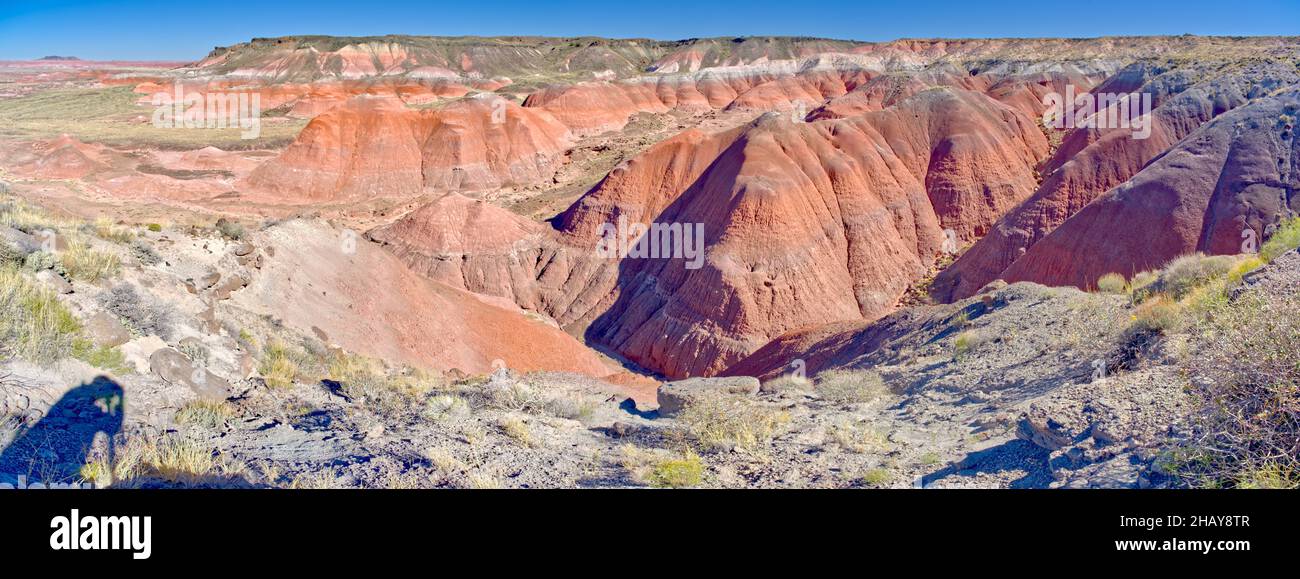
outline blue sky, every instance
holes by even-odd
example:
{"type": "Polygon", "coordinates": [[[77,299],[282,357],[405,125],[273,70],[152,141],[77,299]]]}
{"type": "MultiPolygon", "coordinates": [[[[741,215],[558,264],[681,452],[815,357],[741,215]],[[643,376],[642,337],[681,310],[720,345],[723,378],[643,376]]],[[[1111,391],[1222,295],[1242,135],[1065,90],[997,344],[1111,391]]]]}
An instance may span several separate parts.
{"type": "Polygon", "coordinates": [[[50,55],[70,55],[88,59],[198,59],[217,45],[228,45],[254,37],[302,34],[363,35],[381,34],[602,36],[671,39],[708,36],[793,35],[869,40],[921,37],[1091,36],[1184,33],[1242,35],[1300,34],[1300,0],[1144,0],[1137,2],[1069,2],[1034,0],[924,0],[712,1],[661,0],[643,3],[624,0],[465,0],[459,1],[269,0],[265,2],[204,1],[0,0],[0,59],[27,59],[50,55]]]}

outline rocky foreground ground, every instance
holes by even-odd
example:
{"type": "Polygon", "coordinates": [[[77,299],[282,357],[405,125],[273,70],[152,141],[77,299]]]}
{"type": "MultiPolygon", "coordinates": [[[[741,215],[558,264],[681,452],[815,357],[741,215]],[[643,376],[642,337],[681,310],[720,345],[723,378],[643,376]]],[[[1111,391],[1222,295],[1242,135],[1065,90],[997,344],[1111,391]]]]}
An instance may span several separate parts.
{"type": "MultiPolygon", "coordinates": [[[[118,267],[91,281],[63,261],[45,265],[36,238],[8,225],[1,231],[10,248],[3,304],[14,317],[13,289],[20,284],[69,313],[66,332],[34,344],[10,317],[1,376],[0,483],[22,480],[128,486],[422,487],[615,487],[660,486],[773,487],[1142,487],[1179,485],[1161,459],[1193,435],[1195,402],[1183,367],[1189,335],[1151,321],[1152,313],[1128,293],[1096,293],[1024,283],[991,285],[975,296],[953,304],[905,308],[875,323],[849,323],[772,344],[752,357],[751,374],[663,383],[656,391],[567,372],[524,372],[501,365],[491,373],[429,372],[344,351],[322,330],[306,334],[259,309],[285,307],[267,289],[288,252],[281,232],[332,239],[328,223],[292,220],[232,239],[218,231],[140,231],[128,241],[108,224],[88,225],[76,243],[119,258],[118,267]]],[[[1236,290],[1295,297],[1300,255],[1292,250],[1236,282],[1236,290]]],[[[312,286],[325,295],[338,288],[312,286]]]]}

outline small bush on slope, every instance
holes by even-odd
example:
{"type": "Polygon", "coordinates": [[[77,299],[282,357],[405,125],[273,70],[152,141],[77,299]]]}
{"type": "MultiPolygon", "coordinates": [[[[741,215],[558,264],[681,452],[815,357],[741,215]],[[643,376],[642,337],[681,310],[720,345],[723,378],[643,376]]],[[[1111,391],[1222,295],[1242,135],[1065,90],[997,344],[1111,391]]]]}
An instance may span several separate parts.
{"type": "Polygon", "coordinates": [[[657,487],[676,488],[681,488],[698,486],[702,480],[703,470],[703,463],[699,456],[688,450],[681,458],[673,458],[660,461],[654,465],[649,478],[652,485],[657,487]]]}
{"type": "Polygon", "coordinates": [[[1222,255],[1210,256],[1197,253],[1176,258],[1166,265],[1152,289],[1154,293],[1165,294],[1175,300],[1180,300],[1187,296],[1191,291],[1231,272],[1239,259],[1235,256],[1222,255]]]}
{"type": "Polygon", "coordinates": [[[756,450],[766,447],[790,419],[790,414],[763,406],[751,400],[722,395],[701,398],[688,405],[679,418],[688,435],[707,450],[729,450],[733,449],[756,450]]]}
{"type": "Polygon", "coordinates": [[[1263,486],[1300,487],[1300,295],[1268,296],[1249,291],[1234,300],[1218,303],[1190,328],[1192,343],[1182,363],[1193,390],[1201,402],[1197,437],[1180,461],[1184,476],[1204,485],[1239,487],[1263,486]]]}
{"type": "Polygon", "coordinates": [[[876,372],[869,370],[834,370],[820,373],[816,377],[815,390],[822,398],[834,403],[864,403],[873,401],[888,394],[888,390],[880,376],[876,372]]]}
{"type": "Polygon", "coordinates": [[[1116,273],[1109,273],[1100,277],[1097,282],[1097,289],[1103,293],[1120,294],[1125,293],[1128,287],[1128,282],[1122,274],[1116,273]]]}
{"type": "Polygon", "coordinates": [[[169,307],[148,293],[136,290],[135,286],[128,283],[124,283],[114,287],[100,296],[100,302],[108,311],[120,317],[135,335],[156,335],[166,340],[171,339],[175,316],[169,307]]]}

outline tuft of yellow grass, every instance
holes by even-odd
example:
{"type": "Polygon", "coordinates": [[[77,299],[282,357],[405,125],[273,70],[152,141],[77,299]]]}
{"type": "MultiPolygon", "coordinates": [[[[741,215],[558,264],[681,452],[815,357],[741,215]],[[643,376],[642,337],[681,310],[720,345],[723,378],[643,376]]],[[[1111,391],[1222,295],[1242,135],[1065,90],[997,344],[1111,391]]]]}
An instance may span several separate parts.
{"type": "Polygon", "coordinates": [[[119,273],[121,265],[119,257],[115,254],[94,249],[81,240],[75,240],[69,243],[68,249],[60,254],[60,260],[65,270],[69,276],[76,280],[93,283],[114,277],[119,273]]]}
{"type": "Polygon", "coordinates": [[[13,266],[0,267],[0,349],[39,364],[48,364],[72,354],[82,328],[80,323],[61,302],[55,292],[26,277],[23,273],[13,266]]]}
{"type": "Polygon", "coordinates": [[[299,366],[292,358],[287,347],[282,341],[276,340],[268,343],[264,351],[262,360],[259,366],[259,372],[268,386],[272,388],[287,388],[293,385],[299,374],[299,366]]]}

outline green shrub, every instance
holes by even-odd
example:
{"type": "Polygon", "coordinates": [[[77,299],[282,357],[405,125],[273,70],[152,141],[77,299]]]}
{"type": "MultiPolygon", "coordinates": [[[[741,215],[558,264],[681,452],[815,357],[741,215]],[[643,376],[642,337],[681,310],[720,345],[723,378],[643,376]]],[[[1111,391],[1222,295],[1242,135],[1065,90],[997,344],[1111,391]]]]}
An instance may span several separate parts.
{"type": "Polygon", "coordinates": [[[1283,223],[1264,244],[1260,249],[1259,255],[1265,262],[1270,262],[1286,252],[1300,247],[1300,218],[1293,218],[1283,223]]]}
{"type": "Polygon", "coordinates": [[[81,338],[74,340],[71,355],[93,366],[120,375],[134,373],[134,368],[126,362],[124,353],[116,347],[95,346],[89,339],[81,338]]]}
{"type": "Polygon", "coordinates": [[[219,218],[215,225],[216,230],[223,236],[231,240],[239,240],[243,239],[246,233],[243,225],[235,221],[232,221],[225,218],[219,218]]]}
{"type": "Polygon", "coordinates": [[[702,480],[703,470],[703,463],[701,458],[688,450],[681,458],[666,459],[655,463],[649,477],[651,484],[656,487],[673,488],[682,488],[698,486],[702,480]]]}
{"type": "Polygon", "coordinates": [[[893,475],[889,470],[882,468],[873,468],[863,474],[862,481],[865,485],[873,487],[881,487],[886,485],[893,479],[893,475]]]}

